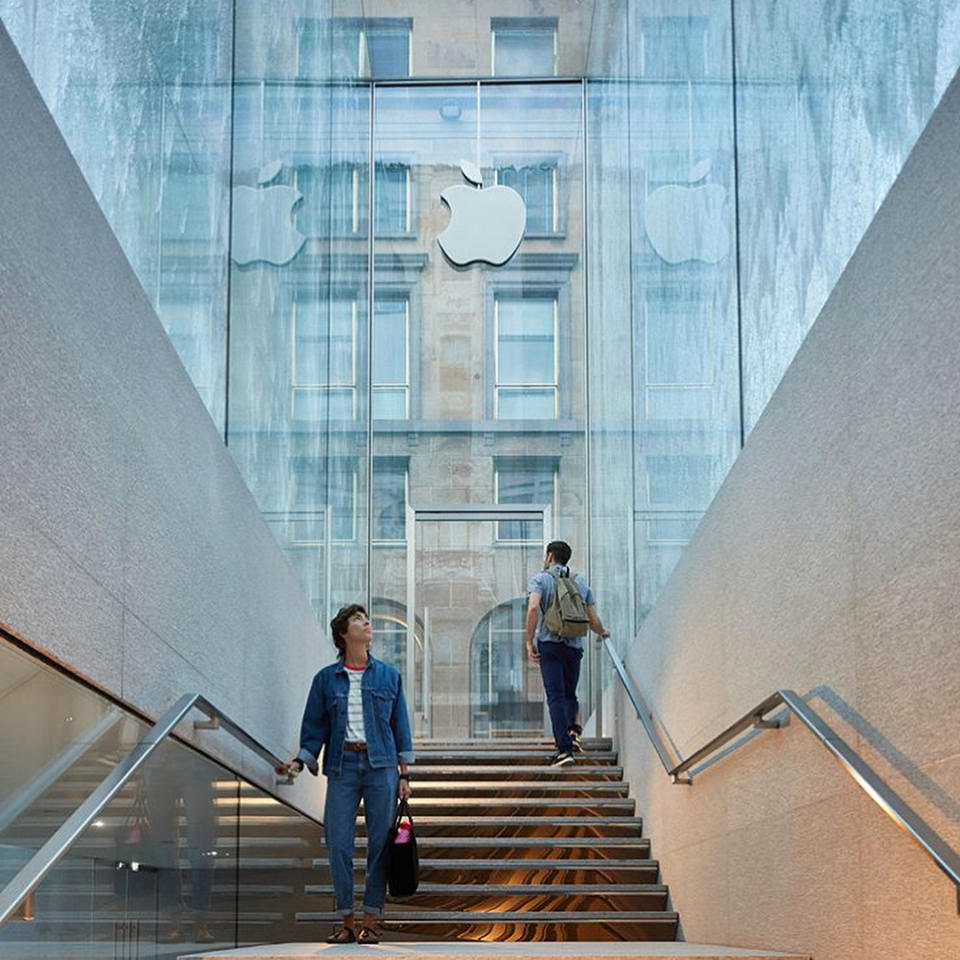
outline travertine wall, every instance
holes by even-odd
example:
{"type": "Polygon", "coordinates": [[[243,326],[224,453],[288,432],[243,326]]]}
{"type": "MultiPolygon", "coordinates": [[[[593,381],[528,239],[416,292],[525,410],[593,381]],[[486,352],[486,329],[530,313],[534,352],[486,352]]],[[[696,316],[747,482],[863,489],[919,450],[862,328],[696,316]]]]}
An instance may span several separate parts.
{"type": "MultiPolygon", "coordinates": [[[[329,645],[216,430],[6,33],[0,29],[0,248],[0,463],[0,623],[143,711],[157,715],[185,692],[203,692],[279,754],[294,749],[309,676],[329,658],[329,645]]],[[[225,733],[202,734],[204,746],[266,780],[271,775],[261,760],[244,756],[225,733]]],[[[309,778],[294,792],[298,801],[319,811],[318,782],[309,778]]]]}
{"type": "MultiPolygon", "coordinates": [[[[960,323],[960,83],[954,80],[631,649],[627,665],[682,755],[688,755],[780,686],[798,690],[954,847],[960,849],[960,688],[958,571],[960,567],[960,323]]],[[[785,731],[760,733],[698,772],[693,788],[670,785],[618,688],[616,735],[633,789],[689,940],[797,950],[825,960],[947,960],[960,954],[956,891],[917,845],[897,828],[796,721],[785,731]]]]}

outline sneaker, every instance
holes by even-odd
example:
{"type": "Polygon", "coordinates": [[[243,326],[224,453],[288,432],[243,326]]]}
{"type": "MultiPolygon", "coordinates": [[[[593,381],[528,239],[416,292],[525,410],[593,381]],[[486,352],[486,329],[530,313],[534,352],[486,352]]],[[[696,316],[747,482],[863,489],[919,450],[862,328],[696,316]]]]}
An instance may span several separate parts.
{"type": "Polygon", "coordinates": [[[571,728],[569,734],[571,739],[573,752],[581,754],[584,752],[580,737],[580,731],[575,728],[571,728]]]}
{"type": "Polygon", "coordinates": [[[561,767],[572,764],[576,761],[571,751],[560,751],[552,756],[549,762],[550,767],[561,767]]]}

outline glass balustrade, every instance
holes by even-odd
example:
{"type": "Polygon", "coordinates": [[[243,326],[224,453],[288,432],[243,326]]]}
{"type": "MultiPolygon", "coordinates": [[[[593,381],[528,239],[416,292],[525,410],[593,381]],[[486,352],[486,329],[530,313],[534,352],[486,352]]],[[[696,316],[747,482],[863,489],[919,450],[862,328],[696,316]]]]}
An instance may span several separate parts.
{"type": "MultiPolygon", "coordinates": [[[[168,737],[71,846],[24,905],[27,920],[12,920],[0,928],[0,958],[42,960],[57,958],[175,957],[195,950],[301,938],[316,931],[296,930],[296,911],[330,909],[329,897],[305,889],[317,880],[314,861],[323,856],[321,825],[183,743],[168,737]]],[[[150,727],[103,697],[13,646],[0,642],[0,740],[4,762],[0,776],[3,829],[0,835],[0,885],[1,889],[143,737],[150,727]]]]}

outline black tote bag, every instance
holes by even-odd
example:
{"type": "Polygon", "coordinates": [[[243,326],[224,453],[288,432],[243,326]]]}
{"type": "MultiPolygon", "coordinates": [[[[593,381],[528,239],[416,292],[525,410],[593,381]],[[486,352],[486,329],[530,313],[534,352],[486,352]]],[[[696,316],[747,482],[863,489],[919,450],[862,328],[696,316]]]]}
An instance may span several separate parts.
{"type": "Polygon", "coordinates": [[[412,817],[409,810],[408,801],[404,799],[399,802],[394,824],[388,835],[387,862],[387,879],[389,894],[394,897],[409,896],[416,892],[419,881],[419,861],[416,836],[412,817]],[[408,819],[410,828],[409,837],[405,842],[397,842],[401,824],[404,818],[408,819]]]}

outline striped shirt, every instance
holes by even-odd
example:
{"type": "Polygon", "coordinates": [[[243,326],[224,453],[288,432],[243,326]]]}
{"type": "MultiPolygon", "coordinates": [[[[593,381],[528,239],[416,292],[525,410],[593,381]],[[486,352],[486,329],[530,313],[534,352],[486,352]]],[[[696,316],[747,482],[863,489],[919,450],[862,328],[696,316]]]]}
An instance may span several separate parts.
{"type": "Polygon", "coordinates": [[[346,671],[350,682],[348,698],[347,724],[345,738],[346,742],[366,742],[362,703],[362,681],[365,670],[347,667],[346,671]]]}

